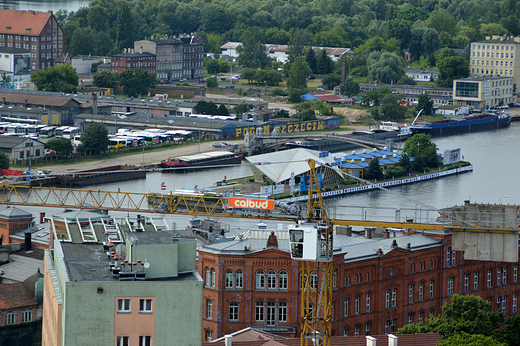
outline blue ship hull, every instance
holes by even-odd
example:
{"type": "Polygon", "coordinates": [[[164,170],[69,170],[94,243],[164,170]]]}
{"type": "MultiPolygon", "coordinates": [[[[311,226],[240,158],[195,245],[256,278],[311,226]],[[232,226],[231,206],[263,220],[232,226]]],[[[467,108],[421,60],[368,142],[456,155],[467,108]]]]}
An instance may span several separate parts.
{"type": "Polygon", "coordinates": [[[413,134],[422,133],[429,134],[433,137],[452,135],[495,129],[508,126],[511,121],[511,116],[483,115],[478,116],[470,117],[459,120],[450,119],[442,121],[416,125],[411,128],[413,134]]]}

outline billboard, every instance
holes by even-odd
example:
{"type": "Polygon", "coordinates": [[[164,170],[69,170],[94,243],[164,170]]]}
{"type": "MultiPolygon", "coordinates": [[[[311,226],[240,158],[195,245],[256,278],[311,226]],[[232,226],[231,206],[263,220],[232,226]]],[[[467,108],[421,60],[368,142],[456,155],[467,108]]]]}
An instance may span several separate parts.
{"type": "MultiPolygon", "coordinates": [[[[300,192],[302,193],[308,191],[310,186],[310,175],[308,176],[302,176],[300,179],[300,192]]],[[[317,177],[320,188],[323,188],[323,181],[324,173],[316,173],[317,177]]],[[[314,184],[314,188],[316,188],[316,187],[314,184]]]]}
{"type": "Polygon", "coordinates": [[[445,151],[443,155],[443,161],[444,165],[446,165],[460,162],[461,156],[461,150],[459,147],[458,149],[448,150],[445,151]]]}
{"type": "Polygon", "coordinates": [[[259,209],[264,210],[274,210],[274,201],[272,200],[257,199],[237,198],[228,198],[228,207],[239,208],[259,209]]]}

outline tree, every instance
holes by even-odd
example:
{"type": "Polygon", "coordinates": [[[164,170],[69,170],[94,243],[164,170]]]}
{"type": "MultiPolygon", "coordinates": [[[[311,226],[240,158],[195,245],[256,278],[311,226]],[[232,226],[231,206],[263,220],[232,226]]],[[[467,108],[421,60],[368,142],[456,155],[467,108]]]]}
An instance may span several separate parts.
{"type": "Polygon", "coordinates": [[[127,0],[122,0],[119,5],[117,20],[116,25],[116,31],[117,35],[116,42],[117,48],[119,52],[123,52],[123,48],[129,48],[134,46],[134,40],[133,38],[134,34],[133,21],[130,9],[127,0]]]}
{"type": "Polygon", "coordinates": [[[263,42],[263,38],[259,30],[256,30],[252,28],[248,28],[244,33],[241,38],[242,44],[236,48],[239,55],[238,60],[240,65],[251,68],[263,68],[269,64],[270,60],[265,49],[263,42]]]}
{"type": "Polygon", "coordinates": [[[308,31],[296,28],[294,31],[291,39],[289,43],[287,51],[288,57],[290,63],[294,63],[298,58],[302,58],[304,56],[303,51],[304,51],[304,47],[308,45],[311,40],[310,35],[308,31]]]}
{"type": "Polygon", "coordinates": [[[452,87],[454,79],[465,78],[469,76],[470,69],[469,68],[469,61],[460,56],[450,56],[445,58],[439,59],[437,62],[437,66],[439,70],[439,74],[435,84],[442,87],[452,87]]]}
{"type": "Polygon", "coordinates": [[[116,75],[115,74],[105,70],[106,71],[101,71],[93,76],[93,84],[98,87],[113,88],[115,85],[117,81],[116,75]]]}
{"type": "Polygon", "coordinates": [[[66,157],[72,154],[73,150],[73,148],[72,144],[70,140],[65,138],[55,138],[50,140],[45,144],[45,148],[48,149],[53,150],[58,156],[62,157],[66,157]]]}
{"type": "MultiPolygon", "coordinates": [[[[410,157],[414,159],[412,166],[415,171],[421,171],[427,168],[431,168],[438,167],[439,163],[438,164],[437,148],[436,144],[431,141],[431,136],[426,134],[416,134],[406,140],[403,151],[410,157]]],[[[446,308],[451,310],[451,307],[446,308]]]]}
{"type": "Polygon", "coordinates": [[[401,104],[404,98],[404,94],[388,94],[383,97],[382,104],[380,108],[380,112],[384,119],[389,120],[396,121],[404,119],[406,111],[406,107],[402,106],[401,104]]]}
{"type": "Polygon", "coordinates": [[[265,81],[267,85],[272,86],[277,86],[281,81],[282,83],[282,78],[281,74],[274,70],[267,70],[265,76],[265,81]]]}
{"type": "Polygon", "coordinates": [[[253,104],[249,104],[243,103],[244,104],[240,104],[233,107],[233,110],[236,115],[243,115],[241,114],[247,112],[250,110],[254,109],[254,105],[253,104]]]}
{"type": "Polygon", "coordinates": [[[335,73],[330,73],[332,74],[328,74],[322,77],[322,85],[328,89],[329,90],[333,89],[336,86],[340,85],[341,81],[341,77],[340,75],[335,73]]]}
{"type": "Polygon", "coordinates": [[[82,144],[81,146],[82,150],[88,151],[96,153],[105,152],[110,144],[108,137],[108,132],[104,124],[100,123],[90,123],[82,134],[80,138],[82,144]]]}
{"type": "Polygon", "coordinates": [[[427,93],[425,93],[418,96],[418,103],[415,108],[417,112],[423,109],[423,114],[427,115],[431,115],[433,110],[433,102],[427,93]]]}
{"type": "Polygon", "coordinates": [[[306,61],[302,58],[297,58],[290,68],[289,72],[289,76],[287,80],[287,87],[290,89],[301,89],[307,87],[307,77],[311,74],[311,70],[306,61]]]}
{"type": "Polygon", "coordinates": [[[210,101],[199,101],[195,107],[194,108],[195,111],[199,114],[204,114],[213,115],[217,114],[218,110],[218,106],[214,103],[210,101]]]}
{"type": "Polygon", "coordinates": [[[367,60],[369,79],[374,82],[385,83],[389,84],[393,82],[393,83],[397,83],[400,79],[405,73],[403,67],[402,58],[395,54],[386,52],[382,53],[378,52],[371,52],[367,60]]]}
{"type": "Polygon", "coordinates": [[[9,156],[5,153],[4,152],[0,152],[0,168],[3,169],[9,169],[10,164],[9,160],[9,156]]]}
{"type": "Polygon", "coordinates": [[[318,73],[317,64],[317,59],[315,51],[314,51],[311,46],[307,51],[306,56],[305,54],[305,59],[311,69],[312,73],[318,73]]]}
{"type": "Polygon", "coordinates": [[[290,117],[294,119],[299,119],[303,121],[311,121],[316,119],[315,111],[310,109],[308,109],[301,112],[295,114],[290,117]]]}
{"type": "Polygon", "coordinates": [[[217,78],[208,78],[206,81],[206,87],[209,88],[213,88],[218,87],[218,83],[217,78]]]}
{"type": "Polygon", "coordinates": [[[502,343],[496,340],[490,336],[485,336],[481,334],[469,334],[462,331],[461,330],[461,334],[456,336],[450,337],[444,340],[440,345],[443,346],[508,346],[508,343],[502,343]]]}
{"type": "Polygon", "coordinates": [[[2,83],[4,87],[8,87],[9,85],[10,83],[11,85],[11,80],[12,78],[4,73],[3,72],[2,77],[1,83],[2,83]]]}
{"type": "Polygon", "coordinates": [[[56,65],[58,66],[38,70],[31,75],[31,80],[36,86],[38,90],[47,91],[58,92],[73,93],[77,92],[77,87],[79,83],[79,78],[74,68],[69,64],[56,65]]]}
{"type": "Polygon", "coordinates": [[[383,177],[383,173],[377,157],[374,157],[369,163],[368,167],[367,168],[364,172],[364,178],[368,179],[369,180],[381,180],[383,177]]]}
{"type": "Polygon", "coordinates": [[[205,63],[207,71],[210,74],[216,74],[220,72],[220,67],[219,62],[217,59],[209,58],[207,59],[205,59],[205,63]]]}
{"type": "Polygon", "coordinates": [[[432,316],[425,321],[417,324],[408,324],[398,330],[398,334],[434,333],[438,332],[443,340],[451,337],[455,337],[463,333],[474,334],[480,334],[486,336],[491,336],[499,325],[500,319],[496,314],[489,312],[490,304],[480,297],[476,296],[463,296],[455,294],[449,303],[445,303],[442,307],[442,314],[436,317],[432,316]]]}
{"type": "Polygon", "coordinates": [[[219,115],[225,116],[229,115],[227,107],[223,104],[221,104],[218,108],[216,114],[219,115]]]}
{"type": "Polygon", "coordinates": [[[334,67],[334,63],[328,55],[326,50],[324,49],[318,53],[317,65],[318,73],[324,75],[332,73],[334,67]]]}
{"type": "Polygon", "coordinates": [[[352,78],[347,78],[340,86],[340,93],[350,98],[351,97],[355,95],[359,95],[360,89],[359,83],[355,82],[352,78]]]}
{"type": "Polygon", "coordinates": [[[399,81],[398,80],[398,84],[405,85],[414,85],[416,84],[414,79],[413,78],[406,75],[403,75],[399,81]]]}
{"type": "Polygon", "coordinates": [[[281,109],[272,117],[275,118],[289,118],[290,116],[289,117],[289,112],[285,110],[281,109]]]}
{"type": "Polygon", "coordinates": [[[241,75],[241,79],[248,80],[248,83],[252,83],[253,80],[255,80],[255,75],[257,70],[252,68],[248,68],[244,70],[241,75]]]}
{"type": "Polygon", "coordinates": [[[390,88],[386,87],[380,87],[378,88],[372,88],[367,91],[361,98],[363,102],[372,102],[374,105],[379,106],[386,95],[391,93],[392,91],[390,88]]]}
{"type": "Polygon", "coordinates": [[[132,97],[142,96],[148,94],[148,88],[154,88],[157,84],[157,79],[155,75],[150,75],[146,70],[139,68],[134,69],[136,70],[128,69],[119,74],[119,84],[123,87],[123,91],[125,95],[132,97]]]}
{"type": "Polygon", "coordinates": [[[95,62],[91,64],[91,73],[96,74],[97,72],[97,67],[102,64],[103,64],[103,60],[102,60],[95,62]]]}

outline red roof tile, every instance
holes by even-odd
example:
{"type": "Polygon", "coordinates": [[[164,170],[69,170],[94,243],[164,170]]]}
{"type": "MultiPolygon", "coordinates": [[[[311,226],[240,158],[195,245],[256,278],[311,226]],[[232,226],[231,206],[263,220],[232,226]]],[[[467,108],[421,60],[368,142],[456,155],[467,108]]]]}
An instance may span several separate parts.
{"type": "Polygon", "coordinates": [[[45,12],[10,10],[1,9],[0,12],[0,32],[7,34],[39,36],[48,21],[52,16],[52,11],[45,12]]]}
{"type": "Polygon", "coordinates": [[[0,310],[14,309],[19,308],[33,306],[37,306],[37,302],[31,297],[24,284],[25,283],[15,283],[11,284],[0,284],[0,310]]]}

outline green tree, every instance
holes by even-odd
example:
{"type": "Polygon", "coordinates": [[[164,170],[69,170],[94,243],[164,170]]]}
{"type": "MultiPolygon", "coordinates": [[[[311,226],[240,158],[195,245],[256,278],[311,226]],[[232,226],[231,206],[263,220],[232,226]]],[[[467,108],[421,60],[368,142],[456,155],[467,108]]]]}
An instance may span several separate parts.
{"type": "Polygon", "coordinates": [[[213,88],[218,87],[218,83],[217,78],[208,78],[206,81],[206,87],[209,88],[213,88]]]}
{"type": "Polygon", "coordinates": [[[423,109],[423,114],[427,115],[431,115],[433,110],[433,102],[427,93],[425,93],[418,96],[418,103],[415,108],[417,112],[423,109]]]}
{"type": "MultiPolygon", "coordinates": [[[[431,136],[426,134],[416,134],[406,140],[403,150],[408,156],[414,159],[412,166],[415,171],[421,171],[427,168],[431,168],[438,167],[438,163],[437,148],[436,144],[431,141],[431,136]]],[[[446,308],[451,312],[453,311],[453,305],[446,308]]],[[[459,303],[457,300],[457,304],[459,303]]]]}
{"type": "Polygon", "coordinates": [[[263,68],[269,64],[270,60],[266,52],[265,47],[263,44],[263,38],[259,30],[255,30],[254,28],[248,28],[244,33],[241,38],[242,44],[236,48],[239,55],[238,60],[240,65],[251,68],[263,68]]]}
{"type": "Polygon", "coordinates": [[[282,83],[282,78],[281,74],[274,70],[268,70],[266,71],[265,80],[267,85],[272,86],[277,86],[281,81],[282,83]]]}
{"type": "Polygon", "coordinates": [[[414,79],[413,78],[406,75],[403,75],[398,82],[398,84],[405,85],[414,85],[416,84],[414,79]]]}
{"type": "Polygon", "coordinates": [[[437,86],[446,87],[452,87],[454,79],[465,78],[469,76],[469,61],[460,56],[448,56],[437,61],[437,66],[439,70],[439,74],[436,83],[437,86]]]}
{"type": "Polygon", "coordinates": [[[90,123],[85,130],[81,135],[80,139],[82,143],[81,148],[83,150],[92,152],[97,153],[101,152],[105,152],[110,144],[108,137],[108,132],[104,124],[100,123],[90,123]]]}
{"type": "Polygon", "coordinates": [[[95,62],[91,64],[91,73],[95,74],[96,72],[97,74],[97,67],[102,64],[103,64],[103,60],[101,60],[96,62],[95,62]]]}
{"type": "Polygon", "coordinates": [[[460,334],[452,337],[448,337],[447,339],[443,340],[440,346],[508,346],[508,343],[502,343],[496,340],[490,336],[485,336],[481,334],[469,334],[463,331],[462,330],[460,334]]]}
{"type": "Polygon", "coordinates": [[[341,77],[339,74],[335,73],[331,73],[322,77],[322,85],[328,89],[329,90],[333,89],[336,86],[340,85],[341,81],[341,77]]]}
{"type": "Polygon", "coordinates": [[[119,83],[123,88],[124,94],[128,96],[133,97],[148,95],[148,89],[153,88],[157,85],[157,79],[155,75],[151,75],[145,70],[140,68],[136,68],[135,70],[128,69],[119,74],[119,83]]]}
{"type": "Polygon", "coordinates": [[[383,178],[383,174],[382,169],[379,163],[378,157],[374,157],[369,163],[368,167],[364,170],[363,177],[369,180],[380,180],[383,178]]]}
{"type": "Polygon", "coordinates": [[[243,115],[241,114],[247,112],[250,110],[254,109],[254,105],[250,104],[243,103],[233,107],[233,110],[236,115],[243,115]]]}
{"type": "Polygon", "coordinates": [[[290,116],[289,117],[289,112],[285,110],[281,109],[272,117],[275,118],[289,118],[290,116]]]}
{"type": "Polygon", "coordinates": [[[324,75],[332,73],[334,67],[334,63],[333,62],[327,53],[326,49],[322,49],[318,54],[317,65],[318,73],[324,75]]]}
{"type": "Polygon", "coordinates": [[[45,144],[45,148],[48,149],[53,150],[58,156],[62,157],[66,157],[72,154],[73,150],[73,148],[72,144],[70,140],[65,138],[55,138],[50,140],[45,144]]]}
{"type": "Polygon", "coordinates": [[[133,48],[134,44],[134,31],[132,15],[127,0],[122,0],[119,4],[116,26],[116,31],[117,35],[116,42],[117,48],[119,52],[123,52],[123,48],[133,48]]]}
{"type": "Polygon", "coordinates": [[[253,80],[255,80],[255,75],[257,70],[252,68],[248,68],[243,71],[241,75],[241,79],[248,80],[248,83],[252,83],[253,80]]]}
{"type": "Polygon", "coordinates": [[[299,29],[297,27],[294,31],[291,39],[289,43],[287,51],[288,57],[290,63],[294,63],[298,58],[304,57],[304,49],[309,43],[311,41],[309,32],[305,30],[299,29]]]}
{"type": "Polygon", "coordinates": [[[0,168],[3,169],[9,169],[10,166],[9,157],[6,153],[2,152],[0,152],[0,168]]]}
{"type": "Polygon", "coordinates": [[[311,70],[306,61],[302,58],[297,58],[293,64],[292,62],[289,72],[289,76],[287,80],[287,87],[290,89],[301,89],[307,87],[307,77],[311,74],[311,70]]]}
{"type": "Polygon", "coordinates": [[[201,114],[214,115],[218,113],[218,106],[214,103],[210,101],[200,101],[196,103],[198,104],[194,107],[194,110],[198,113],[196,114],[201,114]]]}
{"type": "Polygon", "coordinates": [[[205,65],[208,73],[211,74],[216,74],[220,72],[220,67],[218,59],[208,58],[209,59],[205,59],[205,65]]]}
{"type": "Polygon", "coordinates": [[[227,108],[224,104],[220,104],[218,108],[216,114],[218,115],[225,116],[229,115],[229,113],[227,108]]]}
{"type": "Polygon", "coordinates": [[[350,98],[351,97],[355,95],[358,95],[360,91],[360,87],[358,83],[353,80],[354,79],[348,78],[340,85],[340,93],[350,98]]]}
{"type": "Polygon", "coordinates": [[[316,119],[315,111],[311,109],[307,109],[307,110],[302,111],[291,116],[291,118],[295,119],[299,119],[303,121],[311,121],[316,119]]]}
{"type": "Polygon", "coordinates": [[[305,59],[311,69],[312,73],[318,73],[317,63],[317,59],[316,54],[313,48],[311,47],[309,47],[306,52],[305,57],[305,59]]]}
{"type": "Polygon", "coordinates": [[[3,72],[2,77],[1,83],[2,83],[4,87],[7,87],[10,83],[11,85],[11,82],[12,78],[4,73],[3,72]]]}
{"type": "Polygon", "coordinates": [[[404,98],[404,94],[388,94],[383,97],[382,104],[380,108],[380,113],[382,117],[386,120],[398,121],[404,119],[407,108],[401,105],[404,98]]]}
{"type": "Polygon", "coordinates": [[[385,83],[389,84],[393,82],[396,84],[405,73],[404,71],[402,58],[395,54],[386,52],[382,53],[378,52],[371,52],[367,60],[369,79],[374,82],[385,83]]]}
{"type": "Polygon", "coordinates": [[[411,32],[412,23],[408,21],[400,19],[394,19],[386,21],[383,32],[383,38],[386,40],[390,40],[391,38],[395,38],[401,42],[400,49],[404,49],[408,47],[409,42],[408,42],[411,32]]]}
{"type": "Polygon", "coordinates": [[[38,90],[47,91],[58,92],[73,93],[77,92],[77,87],[79,83],[79,79],[75,69],[69,64],[56,65],[57,66],[39,70],[31,75],[31,82],[33,82],[38,90]]]}
{"type": "Polygon", "coordinates": [[[382,102],[383,99],[386,95],[391,93],[392,91],[390,88],[386,87],[376,87],[368,90],[361,98],[363,102],[372,102],[374,105],[379,106],[382,102]]]}
{"type": "Polygon", "coordinates": [[[93,76],[93,84],[98,87],[113,88],[115,85],[117,81],[116,75],[115,74],[105,70],[106,71],[101,71],[93,76]]]}

